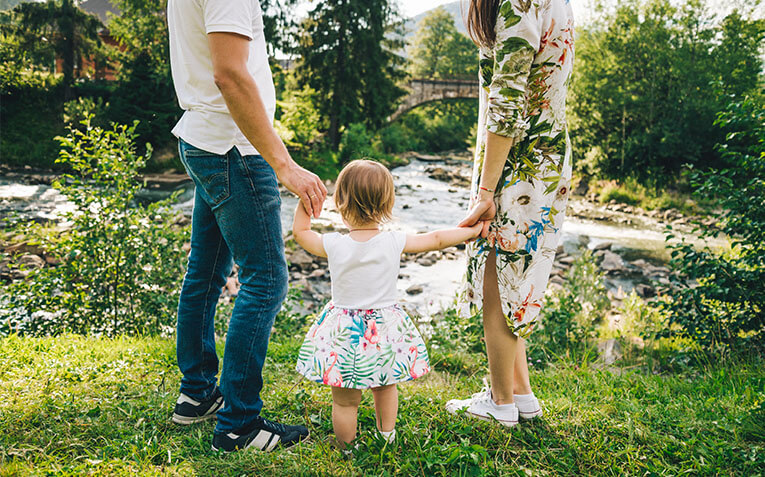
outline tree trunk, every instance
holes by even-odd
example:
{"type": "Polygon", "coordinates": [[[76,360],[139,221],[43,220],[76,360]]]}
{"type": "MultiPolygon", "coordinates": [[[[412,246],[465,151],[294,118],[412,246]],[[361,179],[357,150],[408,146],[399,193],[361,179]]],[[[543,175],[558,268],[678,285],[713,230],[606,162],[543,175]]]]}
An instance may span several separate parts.
{"type": "Polygon", "coordinates": [[[64,78],[64,100],[68,101],[72,99],[72,86],[74,81],[75,41],[75,7],[72,0],[63,0],[60,24],[60,33],[62,36],[62,70],[64,78]]]}
{"type": "Polygon", "coordinates": [[[330,119],[329,136],[332,148],[336,151],[339,149],[340,139],[340,135],[339,130],[341,126],[340,121],[340,117],[342,106],[342,76],[345,72],[345,39],[346,35],[345,16],[346,12],[341,9],[344,4],[341,0],[340,4],[341,8],[339,18],[338,41],[338,46],[335,72],[332,91],[332,103],[330,115],[330,119]]]}

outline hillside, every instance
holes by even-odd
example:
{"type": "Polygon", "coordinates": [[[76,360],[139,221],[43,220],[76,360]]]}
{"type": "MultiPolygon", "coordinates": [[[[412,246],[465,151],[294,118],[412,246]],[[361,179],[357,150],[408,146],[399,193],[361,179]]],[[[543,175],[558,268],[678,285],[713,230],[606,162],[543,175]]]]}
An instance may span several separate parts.
{"type": "MultiPolygon", "coordinates": [[[[452,15],[455,21],[455,25],[460,32],[467,35],[467,30],[463,19],[461,1],[455,1],[436,8],[443,8],[452,15]]],[[[405,24],[407,33],[406,38],[413,36],[416,31],[418,23],[433,10],[429,10],[407,20],[405,24]]],[[[464,14],[468,14],[466,10],[464,14]]]]}

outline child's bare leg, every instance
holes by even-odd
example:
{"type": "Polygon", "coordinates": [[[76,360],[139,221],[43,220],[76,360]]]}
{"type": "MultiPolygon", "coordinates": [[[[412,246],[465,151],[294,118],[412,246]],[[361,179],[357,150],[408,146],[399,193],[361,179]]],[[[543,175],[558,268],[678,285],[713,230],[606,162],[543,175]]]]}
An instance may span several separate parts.
{"type": "Polygon", "coordinates": [[[332,387],[333,406],[332,409],[332,418],[334,431],[338,442],[343,447],[354,439],[356,435],[358,404],[360,404],[362,393],[360,389],[352,389],[332,387]]]}
{"type": "Polygon", "coordinates": [[[377,427],[379,431],[388,432],[394,430],[397,416],[398,404],[398,394],[396,384],[372,388],[371,390],[374,398],[377,427]]]}

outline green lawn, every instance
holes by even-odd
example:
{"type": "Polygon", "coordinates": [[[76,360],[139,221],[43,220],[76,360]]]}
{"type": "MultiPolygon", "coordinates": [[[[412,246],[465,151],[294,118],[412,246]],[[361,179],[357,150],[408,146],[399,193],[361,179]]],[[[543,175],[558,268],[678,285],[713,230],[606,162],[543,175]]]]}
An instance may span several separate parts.
{"type": "Polygon", "coordinates": [[[351,458],[345,459],[331,447],[330,394],[328,388],[299,380],[292,367],[299,343],[293,339],[273,339],[266,368],[265,415],[289,422],[305,422],[311,430],[311,439],[291,449],[267,454],[245,452],[218,456],[209,449],[213,423],[181,428],[169,422],[179,379],[172,340],[159,338],[100,339],[74,336],[38,339],[13,337],[0,339],[0,475],[395,475],[575,475],[763,475],[765,467],[764,425],[765,380],[761,361],[701,369],[695,368],[673,375],[647,374],[635,366],[614,374],[589,365],[558,364],[533,373],[532,380],[545,407],[545,418],[510,429],[448,415],[442,407],[447,400],[480,390],[481,373],[468,376],[436,370],[423,380],[402,386],[397,444],[385,448],[371,437],[374,424],[370,396],[366,395],[360,417],[361,446],[351,458]]]}

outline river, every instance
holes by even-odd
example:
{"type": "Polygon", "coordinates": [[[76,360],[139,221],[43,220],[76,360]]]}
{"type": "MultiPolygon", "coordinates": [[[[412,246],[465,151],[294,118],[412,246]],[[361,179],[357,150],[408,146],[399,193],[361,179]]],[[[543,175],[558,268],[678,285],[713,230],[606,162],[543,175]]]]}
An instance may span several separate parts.
{"type": "MultiPolygon", "coordinates": [[[[564,223],[562,251],[571,256],[576,256],[586,249],[604,248],[610,242],[610,250],[624,259],[626,273],[612,273],[607,276],[606,285],[615,297],[630,291],[641,278],[629,263],[647,263],[651,266],[662,266],[668,259],[664,236],[664,224],[662,220],[641,215],[620,212],[574,197],[569,205],[569,213],[564,223]]],[[[470,172],[469,164],[462,161],[423,161],[414,159],[407,165],[393,169],[396,188],[395,220],[385,228],[413,233],[454,226],[464,215],[469,199],[465,181],[470,172]],[[432,177],[434,169],[447,170],[458,180],[449,182],[432,177]]],[[[409,260],[402,263],[401,276],[398,284],[401,301],[417,310],[420,315],[428,316],[453,302],[464,266],[464,252],[454,251],[438,260],[409,260]],[[423,287],[421,293],[411,294],[406,292],[419,287],[423,287]]],[[[32,184],[16,177],[0,177],[0,217],[16,214],[23,218],[44,221],[55,220],[72,206],[55,189],[43,183],[32,184]]],[[[174,188],[182,190],[176,207],[189,217],[193,204],[193,186],[182,179],[155,183],[141,195],[144,200],[155,200],[167,196],[174,188]]],[[[286,235],[290,229],[292,214],[298,200],[285,190],[283,196],[282,221],[286,235]]],[[[339,215],[328,200],[321,217],[316,221],[326,227],[343,229],[339,215]]]]}

